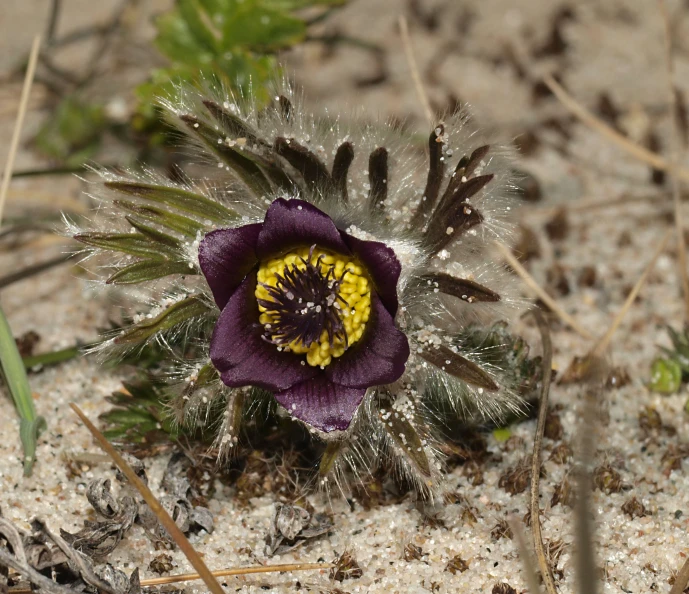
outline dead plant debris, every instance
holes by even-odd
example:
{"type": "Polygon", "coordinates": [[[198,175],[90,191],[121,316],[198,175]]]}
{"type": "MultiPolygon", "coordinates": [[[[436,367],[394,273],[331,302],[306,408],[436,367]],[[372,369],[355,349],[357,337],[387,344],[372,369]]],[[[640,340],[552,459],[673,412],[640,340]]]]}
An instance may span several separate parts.
{"type": "Polygon", "coordinates": [[[510,585],[504,582],[502,582],[494,585],[491,591],[491,594],[517,594],[517,590],[510,585]]]}
{"type": "Polygon", "coordinates": [[[569,444],[565,442],[561,442],[554,447],[550,453],[549,460],[561,465],[565,463],[572,458],[573,454],[572,448],[569,444]]]}
{"type": "Polygon", "coordinates": [[[631,519],[634,519],[636,517],[644,517],[650,515],[650,513],[641,501],[638,500],[637,497],[633,496],[624,503],[621,507],[622,511],[631,519]]]}
{"type": "Polygon", "coordinates": [[[266,543],[265,552],[267,556],[279,555],[294,550],[310,540],[326,534],[332,529],[333,524],[330,518],[323,513],[313,514],[303,507],[295,505],[276,503],[275,508],[275,513],[269,534],[266,537],[266,543]]]}
{"type": "Polygon", "coordinates": [[[330,571],[330,579],[341,582],[347,579],[360,579],[363,575],[363,571],[352,554],[351,552],[346,551],[333,562],[335,565],[330,571]]]}
{"type": "Polygon", "coordinates": [[[468,570],[469,566],[467,562],[463,559],[462,559],[460,555],[456,555],[449,560],[446,566],[445,571],[449,572],[455,575],[458,573],[462,573],[468,570]]]}
{"type": "Polygon", "coordinates": [[[604,492],[609,495],[613,493],[618,493],[624,490],[631,488],[629,485],[625,484],[619,472],[608,463],[605,463],[595,468],[593,472],[593,485],[599,490],[604,492]]]}
{"type": "Polygon", "coordinates": [[[511,495],[515,495],[524,492],[530,484],[531,476],[531,461],[527,458],[522,458],[516,466],[510,467],[499,479],[498,486],[511,495]]]}
{"type": "Polygon", "coordinates": [[[506,520],[502,519],[501,518],[491,531],[491,537],[495,542],[503,538],[511,539],[513,538],[513,534],[509,524],[506,520]]]}

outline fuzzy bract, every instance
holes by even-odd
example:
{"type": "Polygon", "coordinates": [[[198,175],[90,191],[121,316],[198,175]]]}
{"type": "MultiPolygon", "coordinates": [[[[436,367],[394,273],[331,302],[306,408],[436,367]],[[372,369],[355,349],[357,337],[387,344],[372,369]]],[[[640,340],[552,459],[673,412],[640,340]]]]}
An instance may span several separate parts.
{"type": "Polygon", "coordinates": [[[345,492],[349,476],[361,477],[389,462],[426,497],[442,492],[441,445],[466,418],[495,420],[520,408],[517,385],[527,385],[525,349],[508,339],[501,321],[510,315],[509,280],[490,249],[493,240],[505,241],[509,228],[508,162],[503,152],[478,141],[461,113],[449,115],[430,132],[425,158],[404,131],[392,125],[309,116],[292,90],[283,85],[268,108],[257,109],[251,97],[206,97],[187,89],[164,104],[173,123],[187,132],[199,161],[209,166],[201,175],[172,181],[148,170],[124,176],[106,172],[94,193],[103,204],[89,229],[69,228],[93,255],[107,254],[108,283],[132,291],[140,303],[130,325],[109,336],[97,350],[116,354],[155,341],[170,346],[171,379],[178,380],[171,403],[181,420],[218,427],[217,444],[223,454],[232,452],[240,440],[242,425],[269,400],[279,403],[278,415],[304,425],[325,447],[316,478],[321,486],[335,482],[345,492]]]}

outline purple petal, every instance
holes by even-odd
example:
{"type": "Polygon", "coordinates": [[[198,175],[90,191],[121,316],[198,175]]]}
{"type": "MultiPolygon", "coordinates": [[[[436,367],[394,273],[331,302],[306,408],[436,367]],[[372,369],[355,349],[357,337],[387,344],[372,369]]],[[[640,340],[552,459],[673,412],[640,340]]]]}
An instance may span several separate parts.
{"type": "Polygon", "coordinates": [[[350,253],[331,218],[314,206],[307,202],[296,199],[287,200],[280,198],[274,201],[267,210],[262,230],[258,238],[256,253],[260,259],[271,257],[296,247],[316,245],[345,254],[350,253]]]}
{"type": "Polygon", "coordinates": [[[315,428],[325,432],[342,431],[347,429],[354,415],[366,392],[366,388],[351,388],[337,385],[330,382],[322,373],[318,376],[275,394],[275,398],[290,414],[315,428]]]}
{"type": "Polygon", "coordinates": [[[320,369],[301,363],[303,358],[291,353],[278,351],[276,346],[265,341],[262,337],[264,329],[258,320],[259,312],[254,293],[256,285],[256,277],[252,274],[246,278],[232,295],[217,321],[210,344],[210,357],[214,365],[221,373],[221,379],[227,386],[236,387],[251,385],[261,387],[272,391],[283,390],[311,378],[319,373],[320,369]]]}
{"type": "Polygon", "coordinates": [[[366,268],[383,303],[392,316],[395,317],[398,307],[397,286],[401,270],[401,265],[393,250],[381,242],[360,240],[350,235],[342,233],[343,238],[351,250],[366,268]]]}
{"type": "Polygon", "coordinates": [[[251,224],[240,227],[229,229],[221,229],[208,233],[200,243],[199,248],[199,261],[201,269],[210,287],[217,305],[222,311],[235,290],[251,270],[257,264],[256,249],[256,243],[263,224],[251,224]]]}
{"type": "Polygon", "coordinates": [[[363,338],[356,343],[342,356],[333,360],[325,369],[325,373],[330,380],[337,384],[354,388],[362,388],[393,383],[404,373],[405,365],[410,353],[406,335],[396,328],[393,318],[378,297],[372,293],[371,304],[371,313],[363,338]]]}

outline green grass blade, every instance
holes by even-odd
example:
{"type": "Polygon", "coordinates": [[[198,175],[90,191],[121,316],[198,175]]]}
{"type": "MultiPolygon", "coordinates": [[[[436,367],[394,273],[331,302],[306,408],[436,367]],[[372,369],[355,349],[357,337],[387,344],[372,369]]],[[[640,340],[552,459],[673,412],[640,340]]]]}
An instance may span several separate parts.
{"type": "Polygon", "coordinates": [[[47,424],[43,416],[37,416],[34,420],[30,421],[23,418],[20,421],[20,439],[22,443],[24,454],[24,476],[30,476],[34,462],[38,438],[41,432],[47,428],[47,424]]]}
{"type": "Polygon", "coordinates": [[[75,358],[81,354],[86,347],[73,346],[62,349],[34,355],[27,356],[23,358],[23,363],[28,372],[36,367],[43,367],[58,364],[75,358]]]}
{"type": "Polygon", "coordinates": [[[46,426],[45,420],[38,416],[34,407],[32,395],[23,361],[17,348],[11,329],[2,309],[0,307],[0,364],[6,384],[20,418],[20,438],[22,442],[24,451],[24,476],[30,475],[35,457],[37,440],[40,433],[46,426]]]}

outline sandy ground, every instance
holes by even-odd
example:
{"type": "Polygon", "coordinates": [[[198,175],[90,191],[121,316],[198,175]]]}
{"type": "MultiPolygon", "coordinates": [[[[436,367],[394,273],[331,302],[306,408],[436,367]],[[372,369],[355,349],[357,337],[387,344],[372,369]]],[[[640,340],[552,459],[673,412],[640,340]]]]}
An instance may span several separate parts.
{"type": "MultiPolygon", "coordinates": [[[[369,112],[407,120],[411,128],[426,129],[395,26],[398,15],[408,12],[418,61],[433,104],[443,108],[456,99],[470,103],[478,124],[507,141],[530,130],[539,140],[517,160],[517,166],[537,177],[544,201],[523,206],[514,217],[536,232],[542,255],[528,263],[538,282],[551,288],[556,265],[570,286],[569,294],[553,287],[558,302],[595,336],[607,327],[669,226],[670,199],[668,189],[651,183],[651,171],[570,118],[552,97],[540,97],[535,81],[542,72],[557,72],[580,101],[595,109],[605,92],[617,109],[616,124],[642,142],[654,131],[664,152],[669,148],[662,23],[655,3],[532,1],[419,2],[426,25],[402,1],[358,0],[337,14],[319,33],[353,35],[382,46],[381,59],[362,49],[342,46],[329,53],[319,44],[308,44],[289,55],[286,61],[305,88],[308,104],[335,112],[361,106],[369,112]],[[649,201],[570,212],[567,236],[553,240],[544,230],[555,206],[586,200],[612,200],[623,196],[649,196],[649,201]],[[563,51],[547,51],[555,16],[568,7],[574,12],[557,29],[563,51]],[[577,279],[587,266],[596,270],[593,286],[580,286],[577,279]]],[[[580,429],[595,432],[596,466],[608,464],[618,471],[625,489],[610,495],[598,490],[593,494],[597,555],[605,592],[669,592],[668,579],[689,552],[686,539],[689,516],[689,480],[682,462],[672,467],[667,455],[689,443],[685,405],[687,390],[669,398],[651,394],[645,386],[658,344],[667,344],[663,324],[680,325],[683,317],[676,270],[676,249],[668,247],[617,334],[610,353],[611,362],[628,370],[632,382],[605,394],[603,424],[580,429]],[[643,430],[638,419],[647,406],[655,407],[666,428],[643,430]],[[644,504],[648,515],[631,519],[621,508],[633,497],[644,504]]],[[[279,558],[279,562],[330,560],[348,548],[364,570],[361,579],[333,583],[325,573],[227,579],[228,590],[240,592],[291,592],[343,590],[349,592],[490,592],[496,583],[507,582],[518,591],[526,589],[514,541],[491,534],[499,520],[525,516],[528,493],[511,495],[498,485],[500,478],[531,450],[534,421],[514,426],[512,439],[502,444],[489,435],[483,484],[475,486],[460,466],[449,480],[464,500],[439,510],[444,526],[428,525],[411,500],[366,511],[361,505],[334,501],[334,533],[279,558]],[[424,557],[408,562],[401,557],[405,543],[420,545],[424,557]],[[456,554],[466,561],[467,569],[452,575],[445,567],[456,554]]],[[[103,397],[119,386],[121,372],[103,371],[94,361],[82,358],[31,376],[37,409],[49,419],[49,429],[41,439],[33,478],[22,478],[17,423],[10,401],[0,397],[0,506],[6,516],[24,526],[33,515],[46,516],[53,527],[78,528],[90,512],[83,492],[89,479],[114,474],[108,463],[93,466],[76,479],[67,473],[64,455],[97,451],[86,430],[78,424],[66,404],[76,401],[92,419],[108,408],[103,397]]],[[[67,266],[3,290],[0,298],[17,336],[34,329],[42,336],[39,351],[91,340],[114,313],[107,296],[98,295],[67,266]]],[[[563,548],[555,564],[561,592],[574,590],[573,514],[567,506],[550,501],[556,488],[572,469],[571,460],[561,464],[549,458],[554,447],[574,443],[581,414],[582,386],[553,386],[552,403],[561,406],[562,436],[545,441],[541,502],[544,539],[563,548]]],[[[261,554],[275,504],[273,495],[252,499],[248,508],[237,505],[231,489],[220,485],[211,506],[217,524],[214,534],[197,536],[194,542],[212,568],[254,563],[261,554]]],[[[12,217],[47,206],[84,207],[79,180],[15,181],[6,213],[12,217]]],[[[149,563],[157,555],[141,528],[135,527],[110,560],[128,572],[138,566],[147,576],[149,563]]],[[[61,240],[43,238],[0,254],[2,275],[61,250],[61,240]]],[[[557,323],[553,327],[556,368],[561,371],[592,344],[557,323]]],[[[3,14],[2,39],[15,61],[3,50],[0,68],[7,70],[29,46],[31,28],[8,27],[3,14]]],[[[672,20],[677,41],[677,84],[688,89],[687,9],[672,20]]],[[[16,0],[9,3],[11,15],[35,24],[42,10],[16,0]]],[[[6,93],[0,129],[8,139],[13,115],[4,106],[14,94],[6,93]]],[[[23,150],[17,168],[40,164],[29,151],[23,150]]],[[[79,2],[65,2],[67,14],[86,19],[79,2]]],[[[167,460],[149,460],[154,485],[167,460]]],[[[181,553],[174,552],[174,573],[190,570],[181,553]]],[[[328,503],[316,495],[310,500],[318,510],[328,503]]],[[[27,124],[27,139],[38,120],[38,114],[27,124]]],[[[187,592],[202,592],[202,587],[187,586],[187,592]]]]}

